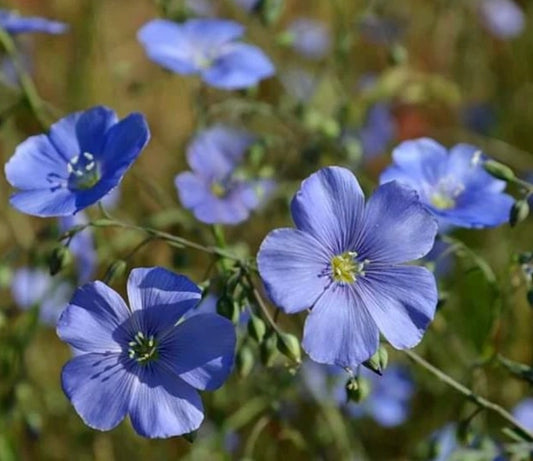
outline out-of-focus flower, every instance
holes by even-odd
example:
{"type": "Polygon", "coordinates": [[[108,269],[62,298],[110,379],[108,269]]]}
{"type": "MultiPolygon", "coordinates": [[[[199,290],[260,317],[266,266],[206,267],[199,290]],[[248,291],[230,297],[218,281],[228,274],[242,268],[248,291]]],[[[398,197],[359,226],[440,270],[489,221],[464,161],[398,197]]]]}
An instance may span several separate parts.
{"type": "Polygon", "coordinates": [[[352,401],[347,402],[345,386],[348,375],[339,367],[320,365],[310,361],[305,361],[302,367],[304,382],[316,399],[335,402],[339,407],[344,408],[352,417],[357,418],[368,416],[375,420],[378,424],[384,427],[393,427],[402,424],[408,417],[411,398],[414,392],[414,386],[411,376],[406,368],[397,364],[390,365],[381,376],[364,368],[361,369],[360,379],[364,379],[370,381],[370,392],[367,398],[360,403],[356,403],[352,401]]]}
{"type": "Polygon", "coordinates": [[[15,153],[5,166],[5,172],[8,182],[20,191],[10,197],[10,204],[20,211],[32,215],[43,217],[71,215],[95,203],[117,186],[127,170],[139,155],[149,139],[149,129],[142,114],[134,113],[119,121],[115,113],[111,109],[99,106],[85,111],[71,114],[52,125],[49,133],[30,137],[17,147],[15,153]]]}
{"type": "MultiPolygon", "coordinates": [[[[91,280],[96,270],[97,261],[97,257],[94,244],[92,232],[90,228],[86,228],[81,231],[76,233],[71,239],[69,245],[70,252],[74,255],[77,264],[78,282],[83,284],[91,280]]],[[[75,215],[63,217],[59,219],[59,226],[62,233],[66,232],[75,226],[87,224],[88,220],[84,212],[80,212],[75,215]]]]}
{"type": "Polygon", "coordinates": [[[439,239],[436,239],[433,247],[429,253],[423,258],[427,263],[432,263],[434,267],[433,271],[438,278],[444,277],[452,271],[454,264],[453,254],[450,250],[450,244],[439,239]]]}
{"type": "Polygon", "coordinates": [[[425,268],[400,264],[423,256],[432,248],[437,228],[435,220],[419,202],[415,191],[394,182],[379,187],[365,205],[364,195],[356,179],[349,170],[338,167],[329,167],[320,170],[305,180],[291,203],[291,213],[297,229],[277,229],[268,234],[261,245],[258,255],[258,269],[272,301],[288,314],[310,309],[304,328],[303,347],[314,361],[350,367],[356,366],[371,357],[377,351],[380,331],[398,349],[410,348],[418,343],[434,314],[437,300],[437,292],[433,275],[425,268]]]}
{"type": "Polygon", "coordinates": [[[493,177],[485,171],[482,165],[483,159],[481,152],[477,147],[465,144],[459,144],[452,148],[449,155],[444,147],[431,139],[422,138],[417,140],[403,142],[393,150],[393,164],[382,173],[380,180],[382,184],[395,180],[414,188],[419,194],[420,199],[439,220],[440,225],[451,225],[469,228],[478,228],[498,226],[508,221],[513,198],[503,192],[506,183],[493,177]]]}
{"type": "Polygon", "coordinates": [[[60,337],[81,353],[67,363],[62,372],[63,390],[85,423],[94,429],[109,430],[116,426],[129,414],[133,426],[140,435],[152,438],[161,438],[184,434],[196,430],[203,420],[202,402],[196,390],[213,390],[221,386],[231,371],[236,338],[233,326],[227,319],[214,314],[198,315],[179,322],[183,315],[200,300],[200,289],[187,278],[161,268],[139,268],[131,271],[127,287],[130,309],[116,292],[100,281],[87,284],[77,290],[58,322],[57,332],[60,337]]]}
{"type": "Polygon", "coordinates": [[[471,103],[464,108],[461,113],[461,122],[470,130],[485,135],[489,134],[491,130],[495,125],[496,121],[496,116],[494,110],[488,103],[479,102],[477,103],[471,103]]]}
{"type": "Polygon", "coordinates": [[[187,152],[187,159],[192,171],[181,173],[176,176],[175,183],[181,201],[184,207],[191,210],[199,221],[210,224],[236,224],[247,219],[251,211],[259,207],[275,186],[271,180],[248,180],[239,175],[237,169],[243,161],[247,150],[255,140],[253,136],[246,132],[220,125],[216,125],[198,134],[189,145],[187,152]]]}
{"type": "Polygon", "coordinates": [[[68,29],[68,25],[62,22],[54,21],[39,17],[27,17],[19,15],[18,12],[12,10],[0,9],[0,27],[10,34],[31,33],[36,33],[59,34],[65,33],[68,29]]]}
{"type": "Polygon", "coordinates": [[[364,158],[368,159],[383,153],[395,135],[395,126],[394,119],[391,112],[390,105],[386,103],[376,103],[368,111],[365,122],[360,131],[360,136],[364,158]]]}
{"type": "Polygon", "coordinates": [[[215,19],[191,19],[184,23],[180,24],[167,20],[157,19],[147,23],[138,31],[138,38],[150,59],[170,71],[185,75],[200,74],[203,81],[214,87],[229,90],[247,88],[274,74],[274,67],[270,60],[259,48],[239,41],[244,32],[244,27],[234,21],[215,19]]]}
{"type": "Polygon", "coordinates": [[[54,326],[61,312],[66,306],[73,291],[73,289],[70,284],[64,281],[59,281],[50,276],[48,272],[42,269],[24,267],[15,271],[12,281],[11,290],[14,302],[22,309],[26,310],[39,305],[39,317],[42,323],[49,325],[54,326]]]}
{"type": "Polygon", "coordinates": [[[515,418],[525,427],[529,430],[533,432],[533,398],[527,398],[522,400],[513,408],[512,413],[515,418]]]}
{"type": "Polygon", "coordinates": [[[365,15],[361,20],[359,24],[359,29],[362,37],[368,41],[377,44],[391,44],[401,38],[403,31],[398,22],[388,18],[384,18],[373,15],[365,15]]]}
{"type": "Polygon", "coordinates": [[[328,30],[324,23],[319,21],[307,18],[299,18],[292,22],[287,29],[287,39],[294,50],[306,58],[318,60],[324,58],[330,50],[331,46],[331,38],[328,30]]]}
{"type": "Polygon", "coordinates": [[[486,28],[495,36],[504,39],[508,39],[513,38],[521,34],[525,27],[525,15],[521,8],[512,0],[481,0],[479,7],[482,20],[486,28]]]}

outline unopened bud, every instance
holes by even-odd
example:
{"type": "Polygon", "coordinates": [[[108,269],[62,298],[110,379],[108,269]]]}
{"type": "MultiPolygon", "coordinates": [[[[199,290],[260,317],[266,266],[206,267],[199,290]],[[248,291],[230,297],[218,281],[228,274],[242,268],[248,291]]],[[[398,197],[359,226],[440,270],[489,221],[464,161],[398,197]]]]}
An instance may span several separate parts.
{"type": "Polygon", "coordinates": [[[352,377],[347,380],[345,387],[347,401],[352,401],[358,403],[364,400],[368,395],[370,391],[370,387],[367,380],[363,379],[359,377],[352,377]]]}
{"type": "Polygon", "coordinates": [[[108,284],[121,277],[125,274],[127,267],[127,263],[123,260],[116,260],[109,266],[104,276],[103,281],[108,284]]]}
{"type": "Polygon", "coordinates": [[[231,298],[227,296],[223,296],[218,299],[217,304],[217,313],[231,320],[234,324],[238,323],[240,314],[240,310],[238,304],[231,299],[231,298]]]}
{"type": "Polygon", "coordinates": [[[300,343],[297,337],[291,334],[287,333],[279,332],[277,335],[277,347],[280,352],[287,357],[295,362],[300,363],[301,361],[301,352],[300,343]]]}
{"type": "Polygon", "coordinates": [[[62,245],[53,249],[49,259],[49,267],[50,275],[54,276],[70,263],[71,257],[70,253],[67,247],[62,245]]]}
{"type": "Polygon", "coordinates": [[[188,442],[192,444],[196,439],[197,437],[198,431],[193,431],[182,435],[183,438],[188,442]]]}
{"type": "Polygon", "coordinates": [[[492,160],[488,160],[483,163],[484,169],[493,176],[497,178],[502,180],[509,181],[515,179],[515,174],[511,168],[499,162],[492,160]]]}
{"type": "Polygon", "coordinates": [[[283,10],[284,4],[284,0],[260,0],[256,8],[260,13],[262,21],[267,25],[273,24],[277,21],[281,14],[283,10]]]}
{"type": "Polygon", "coordinates": [[[259,317],[252,314],[250,317],[247,328],[250,336],[260,344],[262,342],[266,332],[266,326],[264,321],[259,317]]]}
{"type": "Polygon", "coordinates": [[[261,343],[260,348],[260,352],[261,362],[266,366],[271,366],[275,359],[278,354],[277,343],[277,339],[276,335],[272,332],[271,332],[266,335],[265,340],[261,343]]]}
{"type": "Polygon", "coordinates": [[[243,346],[239,351],[236,358],[236,366],[240,377],[244,378],[249,375],[254,365],[254,356],[252,351],[248,346],[243,346]]]}
{"type": "Polygon", "coordinates": [[[363,365],[371,370],[381,376],[383,372],[386,368],[388,363],[388,352],[384,347],[380,345],[378,349],[374,355],[367,361],[363,362],[363,365]]]}
{"type": "Polygon", "coordinates": [[[522,199],[516,201],[513,205],[510,212],[509,223],[511,227],[513,227],[527,218],[529,214],[530,208],[527,200],[522,199]]]}

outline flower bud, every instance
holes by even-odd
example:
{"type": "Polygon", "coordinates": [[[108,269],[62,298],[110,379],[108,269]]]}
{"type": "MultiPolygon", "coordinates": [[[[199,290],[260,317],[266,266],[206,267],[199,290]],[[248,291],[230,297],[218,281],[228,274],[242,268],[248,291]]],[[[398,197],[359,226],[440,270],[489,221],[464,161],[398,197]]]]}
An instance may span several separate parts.
{"type": "Polygon", "coordinates": [[[277,343],[277,338],[273,331],[271,331],[266,335],[265,340],[261,343],[260,348],[260,354],[261,362],[266,366],[271,366],[275,359],[278,354],[277,343]]]}
{"type": "Polygon", "coordinates": [[[527,218],[530,210],[529,205],[527,200],[522,199],[516,201],[513,205],[510,211],[509,223],[511,227],[513,227],[527,218]]]}
{"type": "Polygon", "coordinates": [[[488,160],[483,163],[484,168],[488,173],[497,178],[505,181],[509,181],[515,179],[515,174],[511,168],[499,162],[492,160],[488,160]]]}
{"type": "Polygon", "coordinates": [[[368,395],[370,391],[370,387],[367,380],[363,379],[359,377],[350,377],[345,386],[347,401],[352,401],[358,403],[364,400],[368,395]]]}
{"type": "Polygon", "coordinates": [[[116,260],[109,266],[104,276],[103,281],[108,284],[121,277],[125,274],[127,267],[127,263],[123,260],[116,260]]]}
{"type": "Polygon", "coordinates": [[[272,24],[276,22],[280,16],[283,10],[284,4],[284,0],[261,0],[256,8],[260,13],[260,17],[264,24],[268,25],[272,24]]]}
{"type": "Polygon", "coordinates": [[[388,363],[388,353],[386,349],[381,344],[378,349],[374,355],[368,360],[363,363],[363,365],[371,370],[381,376],[383,372],[386,368],[388,363]]]}
{"type": "Polygon", "coordinates": [[[236,366],[240,377],[244,378],[249,375],[254,365],[254,355],[251,349],[247,346],[243,346],[239,351],[236,358],[236,366]]]}
{"type": "Polygon", "coordinates": [[[250,336],[260,344],[263,340],[264,336],[266,332],[266,326],[263,320],[257,316],[252,314],[250,317],[247,328],[250,336]]]}
{"type": "Polygon", "coordinates": [[[223,295],[218,299],[217,304],[217,313],[229,319],[235,324],[239,321],[240,311],[238,303],[234,302],[229,296],[223,295]]]}
{"type": "Polygon", "coordinates": [[[300,343],[297,337],[291,334],[287,333],[279,332],[277,335],[277,347],[280,352],[287,357],[297,363],[301,363],[301,352],[300,343]]]}
{"type": "Polygon", "coordinates": [[[182,435],[183,438],[188,442],[192,444],[196,440],[198,432],[197,430],[190,432],[182,435]]]}
{"type": "Polygon", "coordinates": [[[49,267],[50,275],[54,276],[70,263],[71,259],[70,252],[66,246],[60,245],[53,249],[49,259],[49,267]]]}

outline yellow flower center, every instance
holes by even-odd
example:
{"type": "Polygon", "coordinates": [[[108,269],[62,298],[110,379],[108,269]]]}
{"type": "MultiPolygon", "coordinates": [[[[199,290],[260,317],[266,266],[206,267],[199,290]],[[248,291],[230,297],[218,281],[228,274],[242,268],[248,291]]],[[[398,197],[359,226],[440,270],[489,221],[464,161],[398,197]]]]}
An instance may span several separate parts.
{"type": "Polygon", "coordinates": [[[455,200],[451,197],[443,193],[437,192],[432,194],[430,200],[431,204],[436,208],[440,210],[445,210],[453,208],[455,205],[455,200]]]}
{"type": "Polygon", "coordinates": [[[341,283],[354,283],[359,275],[365,275],[364,268],[368,262],[368,259],[360,263],[356,258],[358,253],[349,251],[333,257],[331,261],[331,275],[334,281],[341,283]]]}

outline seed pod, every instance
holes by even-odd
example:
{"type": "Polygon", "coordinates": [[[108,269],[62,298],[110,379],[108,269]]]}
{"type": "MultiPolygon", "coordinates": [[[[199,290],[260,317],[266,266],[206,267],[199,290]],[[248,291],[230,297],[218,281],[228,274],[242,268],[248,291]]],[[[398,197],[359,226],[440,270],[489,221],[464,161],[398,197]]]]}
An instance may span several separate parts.
{"type": "Polygon", "coordinates": [[[301,363],[301,352],[300,343],[297,337],[291,334],[281,332],[277,334],[277,347],[280,352],[287,357],[297,363],[301,363]]]}
{"type": "Polygon", "coordinates": [[[254,365],[254,355],[251,349],[247,346],[243,346],[239,351],[236,358],[236,366],[240,377],[244,378],[249,375],[254,365]]]}
{"type": "Polygon", "coordinates": [[[370,387],[368,381],[359,377],[350,377],[345,385],[346,395],[347,401],[351,401],[359,403],[365,399],[368,395],[370,391],[370,387]]]}
{"type": "Polygon", "coordinates": [[[497,178],[506,181],[510,181],[515,179],[515,174],[511,168],[499,162],[492,160],[488,160],[483,163],[484,168],[488,173],[497,178]]]}
{"type": "Polygon", "coordinates": [[[266,366],[271,366],[275,359],[278,354],[277,343],[277,338],[273,331],[270,331],[266,336],[264,340],[260,346],[260,354],[261,362],[266,366]]]}
{"type": "Polygon", "coordinates": [[[235,302],[229,297],[224,295],[218,299],[217,304],[217,313],[229,319],[235,324],[238,322],[240,314],[239,304],[235,302]]]}
{"type": "Polygon", "coordinates": [[[530,208],[527,200],[522,199],[516,201],[513,205],[510,211],[509,223],[512,228],[527,218],[529,214],[530,208]]]}
{"type": "Polygon", "coordinates": [[[53,249],[49,259],[49,267],[50,275],[54,276],[58,273],[70,263],[71,259],[70,251],[66,246],[60,245],[53,249]]]}
{"type": "Polygon", "coordinates": [[[260,344],[263,340],[264,336],[266,332],[266,326],[264,321],[259,317],[252,314],[250,317],[247,327],[248,332],[250,336],[260,344]]]}
{"type": "Polygon", "coordinates": [[[363,362],[363,365],[377,374],[381,376],[383,372],[386,368],[388,363],[388,353],[386,349],[381,344],[378,349],[374,355],[367,361],[363,362]]]}

